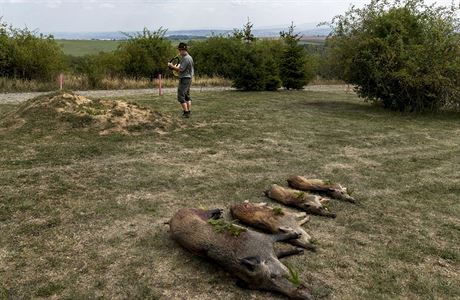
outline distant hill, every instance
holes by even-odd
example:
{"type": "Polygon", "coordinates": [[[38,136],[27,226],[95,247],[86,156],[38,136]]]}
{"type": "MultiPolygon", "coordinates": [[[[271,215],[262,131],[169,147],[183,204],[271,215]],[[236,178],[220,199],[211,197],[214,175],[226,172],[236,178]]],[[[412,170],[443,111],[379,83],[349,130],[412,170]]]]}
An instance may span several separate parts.
{"type": "MultiPolygon", "coordinates": [[[[73,40],[122,40],[126,39],[126,35],[121,32],[50,32],[56,39],[73,40]]],[[[167,32],[167,37],[173,40],[179,40],[200,39],[209,37],[215,35],[225,35],[233,33],[233,29],[198,29],[194,30],[172,30],[167,32]]],[[[316,27],[316,24],[310,23],[303,24],[296,27],[297,31],[306,36],[326,36],[330,33],[330,29],[326,27],[316,27]]],[[[273,27],[265,27],[257,28],[253,30],[254,35],[258,37],[272,37],[279,36],[280,31],[286,30],[288,26],[275,26],[273,27]]],[[[137,32],[125,32],[128,34],[134,34],[137,32]]]]}

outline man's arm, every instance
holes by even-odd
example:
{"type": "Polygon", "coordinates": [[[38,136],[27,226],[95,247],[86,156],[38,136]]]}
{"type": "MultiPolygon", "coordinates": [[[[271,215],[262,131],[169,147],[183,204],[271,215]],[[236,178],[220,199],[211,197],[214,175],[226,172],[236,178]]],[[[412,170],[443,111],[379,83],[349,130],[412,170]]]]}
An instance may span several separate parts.
{"type": "Polygon", "coordinates": [[[174,70],[180,73],[184,72],[188,68],[191,63],[190,60],[186,59],[183,59],[180,64],[180,67],[177,67],[171,63],[168,63],[168,67],[169,67],[174,70]]]}
{"type": "Polygon", "coordinates": [[[181,72],[182,72],[181,68],[179,67],[177,67],[171,63],[168,63],[168,67],[171,69],[176,71],[180,73],[181,72]]]}

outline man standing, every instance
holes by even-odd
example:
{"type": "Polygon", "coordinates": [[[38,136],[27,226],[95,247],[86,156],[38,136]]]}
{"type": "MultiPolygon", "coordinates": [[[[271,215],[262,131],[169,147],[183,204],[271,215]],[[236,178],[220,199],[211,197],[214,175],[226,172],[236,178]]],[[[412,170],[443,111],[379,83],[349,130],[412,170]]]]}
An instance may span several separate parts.
{"type": "Polygon", "coordinates": [[[180,103],[183,110],[183,117],[189,118],[191,114],[191,104],[190,89],[192,81],[194,74],[194,63],[192,58],[189,54],[185,43],[179,43],[178,49],[182,58],[179,66],[176,66],[171,63],[168,63],[168,67],[173,70],[176,70],[179,74],[178,96],[178,100],[180,103]]]}

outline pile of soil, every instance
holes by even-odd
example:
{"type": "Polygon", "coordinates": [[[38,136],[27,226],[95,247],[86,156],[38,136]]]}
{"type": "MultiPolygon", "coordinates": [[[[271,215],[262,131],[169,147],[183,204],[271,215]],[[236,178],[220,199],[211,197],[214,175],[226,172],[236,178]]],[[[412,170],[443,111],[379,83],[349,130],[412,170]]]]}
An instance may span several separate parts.
{"type": "Polygon", "coordinates": [[[59,122],[59,128],[80,128],[88,130],[96,130],[102,135],[116,133],[133,135],[140,134],[144,132],[153,131],[161,134],[165,133],[173,127],[176,122],[171,118],[148,108],[142,107],[137,104],[119,100],[92,100],[82,96],[69,92],[60,92],[35,98],[27,101],[19,107],[17,111],[9,115],[3,125],[12,128],[19,128],[28,123],[44,122],[44,119],[50,123],[59,122]]]}

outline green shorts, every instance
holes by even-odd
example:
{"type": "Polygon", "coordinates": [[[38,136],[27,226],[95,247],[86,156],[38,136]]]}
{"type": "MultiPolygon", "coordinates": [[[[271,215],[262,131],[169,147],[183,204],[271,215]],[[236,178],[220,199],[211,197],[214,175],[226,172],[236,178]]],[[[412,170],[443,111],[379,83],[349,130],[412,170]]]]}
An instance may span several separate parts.
{"type": "Polygon", "coordinates": [[[188,102],[192,100],[190,96],[190,89],[192,81],[192,78],[181,78],[179,79],[178,92],[178,100],[181,104],[182,103],[188,102]]]}

